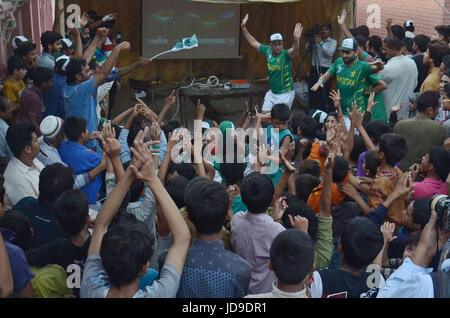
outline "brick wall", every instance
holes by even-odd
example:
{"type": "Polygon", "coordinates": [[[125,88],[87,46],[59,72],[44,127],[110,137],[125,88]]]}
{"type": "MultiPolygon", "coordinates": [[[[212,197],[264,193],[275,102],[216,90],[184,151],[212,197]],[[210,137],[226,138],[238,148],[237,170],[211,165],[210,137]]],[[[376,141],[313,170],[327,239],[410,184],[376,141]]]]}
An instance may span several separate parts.
{"type": "MultiPolygon", "coordinates": [[[[443,9],[432,0],[356,0],[356,25],[367,24],[367,19],[370,14],[366,12],[369,5],[376,4],[381,8],[381,28],[371,28],[371,35],[377,35],[383,38],[387,36],[386,25],[386,19],[390,17],[393,19],[393,24],[398,24],[402,25],[405,20],[412,20],[415,24],[415,34],[424,34],[431,36],[434,32],[434,26],[441,24],[450,24],[450,16],[444,13],[443,9]]],[[[446,8],[450,10],[450,0],[439,0],[446,8]]]]}

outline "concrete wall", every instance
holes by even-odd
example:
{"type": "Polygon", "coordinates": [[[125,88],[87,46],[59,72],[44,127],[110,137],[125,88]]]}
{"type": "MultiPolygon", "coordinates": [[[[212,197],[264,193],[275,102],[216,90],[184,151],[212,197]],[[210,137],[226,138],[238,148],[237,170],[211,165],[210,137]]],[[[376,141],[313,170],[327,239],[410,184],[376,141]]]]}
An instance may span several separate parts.
{"type": "MultiPolygon", "coordinates": [[[[424,34],[430,36],[434,33],[434,27],[441,24],[450,24],[450,16],[444,13],[444,11],[434,0],[356,0],[356,25],[367,24],[367,18],[371,15],[367,11],[368,6],[375,4],[381,8],[381,28],[371,28],[371,35],[377,35],[383,38],[387,36],[386,25],[386,19],[390,17],[393,19],[393,24],[398,24],[403,25],[404,21],[409,20],[414,21],[416,30],[414,34],[424,34]]],[[[450,10],[450,0],[439,0],[441,4],[450,10]]]]}

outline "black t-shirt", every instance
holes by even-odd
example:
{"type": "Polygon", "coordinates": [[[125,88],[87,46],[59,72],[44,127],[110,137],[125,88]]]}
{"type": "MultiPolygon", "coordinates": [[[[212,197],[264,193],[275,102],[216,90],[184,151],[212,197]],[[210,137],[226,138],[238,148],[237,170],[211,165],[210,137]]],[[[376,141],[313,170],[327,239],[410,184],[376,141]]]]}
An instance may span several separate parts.
{"type": "Polygon", "coordinates": [[[414,92],[420,92],[420,89],[424,81],[428,75],[429,67],[423,63],[424,55],[417,55],[412,58],[416,64],[418,71],[418,84],[414,92]]]}
{"type": "Polygon", "coordinates": [[[384,280],[379,272],[371,271],[367,269],[362,270],[359,276],[357,276],[349,272],[339,269],[335,270],[331,269],[323,269],[315,272],[310,282],[311,294],[312,298],[375,298],[378,293],[380,285],[376,284],[377,280],[381,284],[384,280]]]}

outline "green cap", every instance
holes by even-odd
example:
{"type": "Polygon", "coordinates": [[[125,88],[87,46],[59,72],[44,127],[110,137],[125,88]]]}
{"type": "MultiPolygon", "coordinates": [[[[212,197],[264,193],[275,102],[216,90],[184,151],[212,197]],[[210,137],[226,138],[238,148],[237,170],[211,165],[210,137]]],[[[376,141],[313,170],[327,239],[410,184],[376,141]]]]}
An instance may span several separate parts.
{"type": "Polygon", "coordinates": [[[358,49],[358,44],[356,40],[352,38],[348,38],[344,40],[341,47],[340,46],[339,50],[344,51],[352,51],[350,50],[357,51],[358,49]]]}
{"type": "Polygon", "coordinates": [[[223,135],[226,136],[227,134],[227,130],[233,130],[235,129],[234,124],[230,121],[223,121],[219,126],[219,128],[223,135]]]}

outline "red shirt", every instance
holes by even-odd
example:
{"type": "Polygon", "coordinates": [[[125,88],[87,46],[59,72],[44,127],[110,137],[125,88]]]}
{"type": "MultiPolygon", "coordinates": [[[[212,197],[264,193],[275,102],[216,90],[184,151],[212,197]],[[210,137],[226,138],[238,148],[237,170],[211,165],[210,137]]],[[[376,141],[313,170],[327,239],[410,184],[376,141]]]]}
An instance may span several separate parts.
{"type": "Polygon", "coordinates": [[[31,122],[30,116],[35,116],[37,124],[40,124],[45,108],[43,101],[43,97],[42,92],[33,85],[33,86],[26,88],[22,94],[20,102],[20,110],[18,118],[17,123],[31,122]]]}

